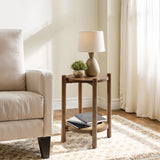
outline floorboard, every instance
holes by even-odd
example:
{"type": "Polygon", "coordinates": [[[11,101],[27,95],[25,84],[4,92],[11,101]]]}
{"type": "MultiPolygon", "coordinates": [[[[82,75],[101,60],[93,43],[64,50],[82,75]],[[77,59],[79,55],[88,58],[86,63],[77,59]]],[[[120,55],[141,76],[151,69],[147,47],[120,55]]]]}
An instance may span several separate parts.
{"type": "MultiPolygon", "coordinates": [[[[135,113],[126,113],[125,111],[121,110],[114,110],[113,112],[112,110],[112,115],[119,115],[136,123],[153,130],[159,132],[160,132],[160,121],[154,120],[152,120],[148,118],[143,118],[137,117],[135,113]]],[[[67,109],[67,116],[66,114],[67,119],[73,116],[77,113],[78,113],[78,109],[67,109]]],[[[54,120],[61,120],[61,110],[55,110],[54,113],[54,120]]],[[[98,112],[100,115],[104,115],[106,114],[106,110],[102,109],[103,108],[98,107],[98,112]]],[[[92,108],[83,108],[83,112],[91,112],[92,110],[92,108]]]]}

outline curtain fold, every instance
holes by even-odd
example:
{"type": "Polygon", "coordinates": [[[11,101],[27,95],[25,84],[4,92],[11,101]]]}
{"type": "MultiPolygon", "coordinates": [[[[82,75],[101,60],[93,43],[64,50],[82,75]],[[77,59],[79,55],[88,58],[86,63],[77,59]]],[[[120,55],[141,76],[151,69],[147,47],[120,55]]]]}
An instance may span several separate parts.
{"type": "Polygon", "coordinates": [[[126,112],[136,112],[138,116],[151,118],[160,120],[160,0],[121,0],[121,44],[120,69],[120,105],[123,110],[124,108],[126,112]]]}

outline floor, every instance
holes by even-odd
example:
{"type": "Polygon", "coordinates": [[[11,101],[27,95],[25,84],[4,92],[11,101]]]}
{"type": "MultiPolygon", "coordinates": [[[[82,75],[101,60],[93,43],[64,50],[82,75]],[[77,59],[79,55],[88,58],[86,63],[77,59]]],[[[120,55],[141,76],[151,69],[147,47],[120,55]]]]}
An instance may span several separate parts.
{"type": "MultiPolygon", "coordinates": [[[[115,115],[119,115],[134,122],[139,124],[143,126],[158,132],[160,132],[160,122],[156,120],[152,120],[148,118],[144,118],[136,117],[136,114],[132,113],[127,113],[122,110],[116,110],[112,111],[112,114],[115,115]]],[[[77,113],[78,113],[78,109],[68,109],[67,112],[67,119],[73,116],[77,113]]],[[[61,110],[57,110],[55,111],[54,112],[54,120],[61,120],[61,110]]],[[[104,115],[106,114],[106,110],[102,109],[103,108],[98,108],[98,112],[100,115],[104,115]]],[[[92,111],[92,108],[85,108],[84,107],[83,112],[88,112],[92,111]]]]}

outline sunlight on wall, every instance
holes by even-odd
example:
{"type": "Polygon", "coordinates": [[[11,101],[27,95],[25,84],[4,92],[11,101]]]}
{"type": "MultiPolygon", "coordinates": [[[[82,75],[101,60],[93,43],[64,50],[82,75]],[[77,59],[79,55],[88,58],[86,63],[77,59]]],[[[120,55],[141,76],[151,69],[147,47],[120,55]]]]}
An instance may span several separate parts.
{"type": "MultiPolygon", "coordinates": [[[[54,82],[53,80],[54,86],[54,99],[61,98],[61,78],[62,74],[68,74],[72,73],[70,66],[73,61],[81,59],[86,61],[88,57],[88,53],[79,53],[77,50],[78,36],[78,32],[82,30],[97,30],[97,0],[79,0],[81,1],[73,0],[13,0],[15,1],[7,0],[0,0],[0,28],[22,28],[24,36],[24,51],[25,65],[26,69],[48,69],[53,72],[54,82]]],[[[73,85],[69,86],[67,91],[68,97],[77,97],[77,85],[73,85]]],[[[91,96],[91,89],[87,85],[83,91],[85,96],[91,96]]]]}
{"type": "Polygon", "coordinates": [[[47,41],[42,44],[38,44],[41,40],[44,37],[39,37],[39,40],[33,42],[34,38],[33,38],[36,33],[43,29],[43,27],[50,23],[51,23],[52,18],[51,7],[52,1],[50,0],[26,0],[28,1],[22,0],[16,0],[12,1],[8,0],[0,0],[0,20],[1,18],[0,24],[1,28],[20,28],[23,30],[24,42],[24,47],[25,67],[28,68],[48,68],[47,61],[48,52],[47,47],[48,49],[48,43],[47,41]],[[37,43],[37,48],[34,47],[35,43],[37,43]],[[31,39],[31,36],[33,40],[29,40],[31,39]],[[30,50],[26,49],[30,48],[30,50]]]}
{"type": "Polygon", "coordinates": [[[51,0],[26,0],[16,0],[12,1],[8,0],[0,0],[0,17],[1,19],[0,24],[1,28],[22,28],[24,32],[24,39],[25,39],[31,35],[39,29],[45,24],[49,23],[52,17],[51,12],[51,0]]]}

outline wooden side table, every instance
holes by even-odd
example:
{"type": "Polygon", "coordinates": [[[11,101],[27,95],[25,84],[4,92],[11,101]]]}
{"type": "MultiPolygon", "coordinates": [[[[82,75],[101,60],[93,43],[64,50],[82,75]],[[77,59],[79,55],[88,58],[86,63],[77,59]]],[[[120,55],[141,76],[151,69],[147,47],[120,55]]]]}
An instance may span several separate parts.
{"type": "Polygon", "coordinates": [[[65,142],[66,140],[66,131],[68,127],[67,128],[66,121],[66,84],[69,83],[78,83],[78,101],[79,113],[83,112],[82,111],[82,83],[87,83],[91,85],[92,85],[92,91],[93,95],[92,102],[93,100],[92,113],[92,147],[95,148],[97,147],[97,108],[97,83],[102,82],[107,82],[107,121],[108,125],[107,130],[107,137],[110,138],[111,136],[111,75],[109,72],[106,76],[90,77],[76,78],[72,75],[63,75],[62,78],[62,127],[61,138],[62,142],[65,142]]]}

